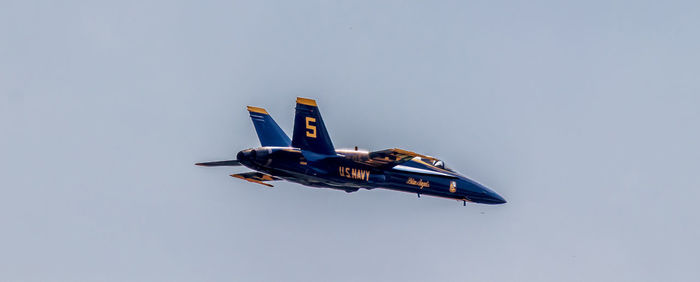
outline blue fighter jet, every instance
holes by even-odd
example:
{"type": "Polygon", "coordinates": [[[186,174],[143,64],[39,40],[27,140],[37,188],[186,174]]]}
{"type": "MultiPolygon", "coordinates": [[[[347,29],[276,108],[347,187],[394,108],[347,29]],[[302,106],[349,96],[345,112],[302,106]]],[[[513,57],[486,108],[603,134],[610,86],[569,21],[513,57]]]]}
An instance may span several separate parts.
{"type": "Polygon", "coordinates": [[[265,109],[251,106],[247,107],[262,147],[247,149],[238,152],[235,160],[196,163],[201,166],[245,166],[255,171],[230,175],[236,178],[271,187],[270,181],[285,180],[312,187],[337,189],[350,193],[362,188],[369,189],[381,188],[412,193],[446,198],[460,201],[487,204],[501,204],[506,203],[503,197],[481,184],[460,174],[449,168],[440,159],[396,148],[369,152],[356,149],[347,150],[335,149],[320,114],[316,101],[305,98],[297,98],[293,134],[291,141],[265,109]]]}

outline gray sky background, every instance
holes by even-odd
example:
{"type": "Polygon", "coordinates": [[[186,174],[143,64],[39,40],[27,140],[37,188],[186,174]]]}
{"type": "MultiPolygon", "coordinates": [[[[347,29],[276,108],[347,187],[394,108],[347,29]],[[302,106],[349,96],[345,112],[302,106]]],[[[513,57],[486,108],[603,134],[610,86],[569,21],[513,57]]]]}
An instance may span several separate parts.
{"type": "Polygon", "coordinates": [[[0,5],[0,281],[699,281],[700,144],[700,1],[457,1],[453,2],[199,1],[4,1],[0,5]],[[447,200],[381,190],[347,193],[278,182],[272,190],[227,176],[244,168],[196,168],[193,162],[231,158],[241,149],[260,145],[244,106],[264,106],[290,134],[295,96],[316,98],[336,147],[358,146],[371,150],[399,147],[440,157],[453,168],[493,188],[510,202],[500,206],[469,205],[447,200]]]}

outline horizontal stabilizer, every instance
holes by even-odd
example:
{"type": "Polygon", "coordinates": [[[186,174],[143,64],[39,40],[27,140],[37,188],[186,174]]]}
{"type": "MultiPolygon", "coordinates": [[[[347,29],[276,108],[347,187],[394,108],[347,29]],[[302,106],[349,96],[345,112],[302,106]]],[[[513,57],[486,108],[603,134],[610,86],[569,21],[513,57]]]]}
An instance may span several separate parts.
{"type": "Polygon", "coordinates": [[[241,179],[251,182],[256,183],[270,187],[273,187],[273,185],[262,182],[265,181],[269,181],[280,180],[280,178],[258,172],[248,172],[244,173],[234,174],[230,175],[230,176],[241,179]]]}
{"type": "Polygon", "coordinates": [[[209,167],[224,166],[239,166],[241,165],[239,161],[237,160],[228,160],[224,161],[218,161],[208,162],[196,163],[196,165],[201,166],[209,167]]]}

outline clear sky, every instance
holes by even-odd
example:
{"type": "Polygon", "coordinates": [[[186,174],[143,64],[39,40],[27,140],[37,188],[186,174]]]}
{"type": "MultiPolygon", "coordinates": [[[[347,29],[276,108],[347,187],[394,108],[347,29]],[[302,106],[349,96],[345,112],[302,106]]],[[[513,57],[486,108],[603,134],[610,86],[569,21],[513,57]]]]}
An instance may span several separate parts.
{"type": "Polygon", "coordinates": [[[700,281],[700,235],[700,149],[700,1],[249,1],[3,1],[0,9],[0,281],[700,281]],[[376,150],[398,147],[439,157],[451,167],[492,188],[509,201],[503,206],[463,205],[459,202],[382,190],[347,193],[278,182],[272,190],[227,176],[247,169],[194,167],[194,162],[232,158],[239,150],[260,145],[244,106],[264,106],[289,134],[297,95],[316,99],[336,147],[376,150]]]}

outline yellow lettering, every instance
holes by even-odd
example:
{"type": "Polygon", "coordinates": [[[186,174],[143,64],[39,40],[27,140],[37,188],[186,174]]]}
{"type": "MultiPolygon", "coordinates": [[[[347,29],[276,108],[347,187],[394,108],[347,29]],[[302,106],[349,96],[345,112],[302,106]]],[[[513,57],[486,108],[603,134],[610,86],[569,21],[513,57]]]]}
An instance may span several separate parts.
{"type": "Polygon", "coordinates": [[[306,131],[306,135],[307,137],[316,138],[317,136],[316,131],[316,127],[315,125],[311,125],[310,122],[316,123],[316,119],[312,117],[306,117],[305,120],[306,129],[309,129],[306,131]]]}
{"type": "Polygon", "coordinates": [[[424,181],[421,179],[420,178],[417,182],[416,180],[412,178],[408,178],[407,182],[406,183],[410,185],[420,186],[418,187],[421,189],[423,189],[425,187],[430,187],[429,181],[424,181]]]}
{"type": "MultiPolygon", "coordinates": [[[[338,167],[339,171],[339,176],[351,179],[357,179],[362,180],[369,181],[370,176],[370,172],[369,170],[365,170],[347,167],[340,166],[338,167]]],[[[408,183],[411,184],[413,183],[408,183]]]]}

